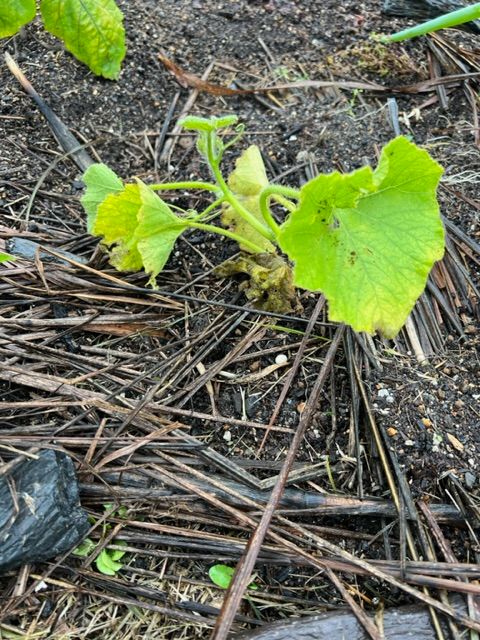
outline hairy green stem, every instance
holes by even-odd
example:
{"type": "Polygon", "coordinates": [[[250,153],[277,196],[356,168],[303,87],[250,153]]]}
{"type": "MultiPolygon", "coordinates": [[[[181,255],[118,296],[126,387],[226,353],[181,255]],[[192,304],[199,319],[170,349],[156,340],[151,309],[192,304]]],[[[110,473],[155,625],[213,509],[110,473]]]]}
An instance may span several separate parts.
{"type": "Polygon", "coordinates": [[[260,210],[265,221],[273,232],[276,238],[279,235],[280,227],[274,219],[269,207],[268,201],[272,197],[276,197],[277,200],[281,201],[281,204],[291,211],[290,203],[287,204],[283,197],[299,199],[299,192],[296,190],[291,188],[278,185],[270,185],[261,191],[259,198],[259,202],[260,210]]]}
{"type": "Polygon", "coordinates": [[[204,223],[188,222],[188,227],[196,228],[208,232],[219,234],[229,238],[235,241],[239,244],[249,248],[252,252],[257,254],[262,253],[266,253],[266,250],[247,239],[235,233],[217,226],[204,223]]]}
{"type": "Polygon", "coordinates": [[[392,42],[397,42],[423,35],[442,29],[452,27],[480,18],[480,2],[476,4],[448,13],[434,19],[407,29],[403,30],[392,35],[381,38],[381,42],[387,43],[392,42]]]}
{"type": "MultiPolygon", "coordinates": [[[[224,195],[226,201],[233,207],[240,217],[241,217],[261,235],[270,241],[275,240],[275,234],[268,228],[267,228],[238,201],[233,194],[226,183],[220,170],[218,159],[215,155],[214,146],[214,140],[212,135],[208,136],[207,159],[220,189],[224,195]]],[[[247,244],[243,239],[242,244],[247,244]]]]}
{"type": "Polygon", "coordinates": [[[221,205],[225,200],[224,196],[220,197],[222,198],[219,198],[212,203],[208,206],[194,218],[192,219],[197,220],[202,220],[208,216],[212,211],[221,206],[221,205]]]}
{"type": "Polygon", "coordinates": [[[210,183],[206,183],[198,181],[188,181],[184,182],[161,183],[149,185],[152,190],[199,190],[218,191],[218,186],[210,183]]]}

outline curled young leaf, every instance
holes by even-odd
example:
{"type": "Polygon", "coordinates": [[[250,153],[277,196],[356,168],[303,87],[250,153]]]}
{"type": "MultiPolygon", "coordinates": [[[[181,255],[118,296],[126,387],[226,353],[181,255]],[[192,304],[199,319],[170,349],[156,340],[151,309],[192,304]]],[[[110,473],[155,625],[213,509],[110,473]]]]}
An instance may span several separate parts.
{"type": "Polygon", "coordinates": [[[350,324],[355,330],[373,333],[378,329],[387,337],[394,337],[403,325],[426,284],[427,277],[434,263],[442,257],[444,249],[444,231],[436,198],[436,189],[443,170],[430,156],[403,137],[397,137],[384,148],[376,172],[367,167],[346,175],[335,173],[319,176],[301,188],[299,205],[283,225],[278,239],[280,246],[295,263],[294,283],[304,289],[323,291],[329,303],[329,316],[331,320],[350,324]]]}
{"type": "Polygon", "coordinates": [[[213,116],[209,118],[205,118],[197,116],[188,116],[182,119],[179,123],[179,125],[188,130],[202,131],[209,132],[215,131],[221,128],[232,126],[238,122],[238,117],[234,115],[228,115],[217,117],[213,116]]]}
{"type": "MultiPolygon", "coordinates": [[[[253,145],[245,150],[236,162],[235,168],[228,178],[228,185],[239,202],[258,220],[263,222],[263,217],[260,210],[259,197],[262,190],[269,184],[260,150],[257,146],[253,145]]],[[[246,221],[239,214],[230,204],[225,204],[221,219],[223,225],[240,236],[252,242],[267,252],[274,252],[274,246],[271,242],[259,233],[246,221]]],[[[244,251],[250,250],[244,245],[239,246],[244,251]]]]}

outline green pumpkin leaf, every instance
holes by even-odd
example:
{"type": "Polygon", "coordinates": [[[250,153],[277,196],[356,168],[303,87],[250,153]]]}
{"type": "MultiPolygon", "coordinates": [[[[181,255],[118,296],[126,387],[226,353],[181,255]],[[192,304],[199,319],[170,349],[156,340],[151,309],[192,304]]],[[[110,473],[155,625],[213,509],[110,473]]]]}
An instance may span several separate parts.
{"type": "Polygon", "coordinates": [[[18,32],[21,27],[35,18],[36,10],[36,4],[35,0],[2,0],[0,4],[0,38],[11,36],[18,32]]]}
{"type": "Polygon", "coordinates": [[[142,259],[137,248],[137,239],[135,234],[138,224],[137,216],[142,205],[139,184],[127,184],[120,193],[109,193],[98,208],[92,234],[103,236],[102,243],[108,246],[114,245],[109,251],[110,260],[111,264],[121,271],[136,271],[141,269],[143,265],[142,259]]]}
{"type": "Polygon", "coordinates": [[[103,164],[93,164],[84,173],[82,179],[86,186],[86,190],[81,199],[81,203],[87,214],[87,232],[92,234],[95,223],[98,207],[110,193],[118,193],[124,189],[123,181],[107,166],[103,164]]]}
{"type": "Polygon", "coordinates": [[[336,173],[318,176],[301,188],[299,205],[282,226],[278,240],[281,248],[295,262],[294,283],[305,289],[323,291],[329,303],[329,316],[332,321],[348,323],[357,331],[373,333],[378,329],[387,337],[394,337],[403,325],[426,284],[428,275],[434,263],[444,255],[444,231],[435,192],[443,170],[430,156],[403,137],[397,137],[384,148],[376,172],[367,167],[346,175],[336,173]]]}
{"type": "Polygon", "coordinates": [[[138,181],[139,191],[142,205],[138,215],[138,225],[135,237],[144,268],[150,276],[149,284],[155,287],[155,278],[162,270],[168,259],[177,239],[187,227],[187,223],[173,213],[166,203],[158,197],[156,193],[146,185],[138,181]]]}
{"type": "MultiPolygon", "coordinates": [[[[237,159],[235,168],[228,178],[228,185],[242,205],[260,221],[264,223],[259,204],[259,197],[262,190],[269,184],[260,150],[256,145],[252,145],[243,152],[241,156],[237,159]]],[[[260,234],[227,203],[222,214],[222,221],[223,225],[239,235],[251,241],[268,252],[274,251],[274,247],[271,242],[260,234]]],[[[240,245],[242,251],[249,251],[248,247],[240,245]]]]}
{"type": "Polygon", "coordinates": [[[121,63],[125,55],[126,49],[123,22],[123,15],[117,6],[114,0],[42,0],[40,8],[45,27],[49,32],[58,37],[64,42],[67,49],[79,60],[87,65],[95,74],[111,79],[116,79],[120,72],[121,63]]]}

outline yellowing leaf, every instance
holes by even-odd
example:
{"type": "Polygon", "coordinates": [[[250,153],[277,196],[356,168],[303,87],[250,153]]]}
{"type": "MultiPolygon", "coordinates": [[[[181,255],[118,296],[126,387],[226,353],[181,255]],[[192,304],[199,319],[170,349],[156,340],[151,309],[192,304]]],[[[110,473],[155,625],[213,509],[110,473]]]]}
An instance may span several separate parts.
{"type": "MultiPolygon", "coordinates": [[[[229,186],[241,204],[260,221],[264,222],[259,205],[259,194],[269,184],[261,154],[258,146],[252,145],[237,159],[235,169],[230,175],[228,181],[229,186]]],[[[260,234],[249,224],[229,205],[225,205],[224,211],[222,215],[222,223],[232,231],[252,242],[269,252],[274,250],[272,243],[260,234]]],[[[248,247],[240,245],[241,250],[249,251],[248,247]]]]}
{"type": "Polygon", "coordinates": [[[281,247],[295,263],[294,284],[306,289],[323,291],[329,303],[329,316],[331,320],[350,324],[356,330],[372,333],[377,329],[387,337],[394,337],[403,325],[426,284],[427,277],[434,263],[442,257],[444,248],[444,233],[436,197],[436,188],[443,170],[430,156],[403,137],[397,137],[383,149],[379,164],[375,172],[367,167],[346,175],[336,173],[319,176],[301,188],[299,205],[282,226],[278,240],[281,247]]]}
{"type": "Polygon", "coordinates": [[[140,270],[143,265],[142,259],[137,248],[137,241],[135,233],[138,225],[137,215],[142,204],[138,184],[127,184],[120,193],[110,193],[98,207],[97,213],[92,233],[103,236],[103,245],[114,245],[109,252],[111,264],[121,271],[133,271],[140,270]]]}
{"type": "Polygon", "coordinates": [[[112,193],[117,193],[123,190],[124,186],[121,180],[110,168],[103,164],[92,164],[85,172],[82,178],[86,186],[86,191],[81,199],[81,203],[87,214],[87,232],[92,233],[98,208],[108,195],[112,193]]]}
{"type": "Polygon", "coordinates": [[[138,215],[138,225],[135,236],[145,271],[151,275],[149,283],[154,286],[156,277],[161,271],[167,261],[177,239],[188,225],[180,218],[173,213],[166,203],[159,198],[154,191],[139,181],[138,186],[142,205],[138,215]]]}
{"type": "Polygon", "coordinates": [[[0,37],[7,37],[13,35],[18,32],[21,27],[35,18],[36,8],[36,4],[35,0],[1,0],[0,5],[0,37]]]}
{"type": "Polygon", "coordinates": [[[67,49],[78,59],[86,64],[96,74],[111,79],[116,79],[120,72],[120,67],[126,51],[125,36],[123,25],[123,15],[117,6],[114,0],[42,0],[40,8],[45,27],[49,32],[63,40],[67,49]]]}

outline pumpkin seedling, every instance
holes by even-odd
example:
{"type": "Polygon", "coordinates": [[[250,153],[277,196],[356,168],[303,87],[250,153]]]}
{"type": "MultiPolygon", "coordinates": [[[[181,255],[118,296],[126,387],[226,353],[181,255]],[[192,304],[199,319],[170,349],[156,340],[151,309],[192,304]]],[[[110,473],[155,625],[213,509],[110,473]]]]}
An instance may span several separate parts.
{"type": "Polygon", "coordinates": [[[213,182],[190,181],[147,185],[139,180],[125,184],[104,164],[90,166],[83,178],[87,188],[82,200],[86,212],[89,232],[102,237],[112,264],[121,271],[136,271],[144,268],[150,277],[149,283],[155,287],[157,275],[162,271],[179,237],[189,228],[221,235],[237,242],[244,256],[221,266],[222,276],[240,271],[251,277],[246,292],[248,298],[270,310],[284,312],[291,310],[296,287],[323,293],[328,300],[330,320],[349,324],[353,329],[370,333],[380,331],[387,339],[398,333],[425,287],[429,272],[444,250],[444,231],[436,198],[436,190],[443,170],[429,154],[401,135],[390,142],[383,148],[376,170],[367,165],[348,174],[336,172],[318,175],[298,189],[269,183],[259,148],[251,145],[237,160],[234,171],[225,180],[220,167],[225,151],[240,139],[242,132],[234,115],[209,119],[190,117],[183,120],[183,127],[198,133],[197,148],[209,166],[213,182]],[[203,190],[212,194],[212,202],[202,211],[174,209],[158,196],[159,190],[203,190]],[[284,212],[280,217],[271,207],[272,202],[280,205],[284,212]],[[220,225],[211,222],[220,217],[220,225]]]}

